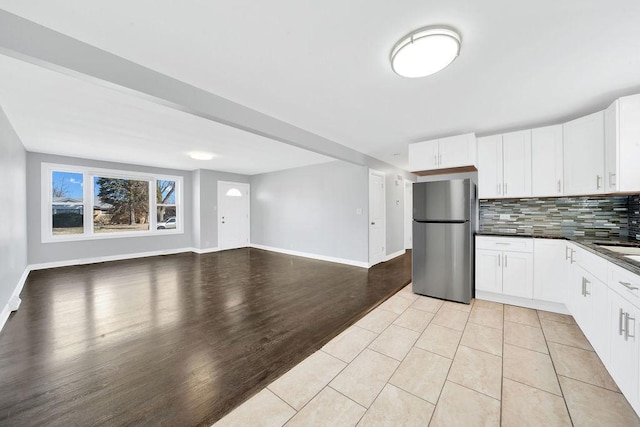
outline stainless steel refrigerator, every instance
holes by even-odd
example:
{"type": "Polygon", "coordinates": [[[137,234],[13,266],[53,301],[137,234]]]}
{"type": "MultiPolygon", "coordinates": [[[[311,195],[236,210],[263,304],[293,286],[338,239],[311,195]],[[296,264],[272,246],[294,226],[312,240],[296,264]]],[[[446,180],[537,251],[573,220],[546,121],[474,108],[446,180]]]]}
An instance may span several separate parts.
{"type": "Polygon", "coordinates": [[[476,217],[476,185],[469,179],[417,183],[413,184],[413,250],[412,257],[413,293],[469,304],[475,293],[474,278],[474,237],[476,217]]]}

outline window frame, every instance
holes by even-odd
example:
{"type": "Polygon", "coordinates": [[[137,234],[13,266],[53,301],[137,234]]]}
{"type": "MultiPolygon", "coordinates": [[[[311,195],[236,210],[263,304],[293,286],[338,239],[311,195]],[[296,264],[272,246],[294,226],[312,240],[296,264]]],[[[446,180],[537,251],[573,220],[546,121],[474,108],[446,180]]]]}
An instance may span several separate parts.
{"type": "Polygon", "coordinates": [[[41,242],[45,243],[139,237],[160,236],[184,234],[184,212],[183,177],[179,176],[121,170],[68,165],[42,162],[41,167],[41,242]],[[147,181],[149,186],[149,195],[148,230],[131,231],[108,233],[94,233],[93,201],[98,196],[94,194],[94,181],[96,177],[127,179],[141,181],[147,181]],[[83,234],[53,235],[53,229],[52,213],[53,197],[52,192],[53,180],[53,172],[65,172],[83,174],[83,234]],[[158,180],[175,181],[176,221],[176,229],[157,229],[157,213],[156,189],[158,180]]]}

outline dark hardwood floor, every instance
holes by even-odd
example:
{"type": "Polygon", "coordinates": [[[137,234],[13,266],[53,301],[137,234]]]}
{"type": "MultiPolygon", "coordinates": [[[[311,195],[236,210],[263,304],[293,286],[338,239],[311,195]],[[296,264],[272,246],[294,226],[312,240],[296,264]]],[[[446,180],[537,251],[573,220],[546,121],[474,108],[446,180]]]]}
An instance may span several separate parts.
{"type": "Polygon", "coordinates": [[[36,271],[31,273],[21,295],[23,305],[11,317],[0,334],[0,425],[157,425],[186,426],[211,424],[312,353],[411,280],[411,253],[367,270],[360,268],[289,256],[255,249],[237,249],[198,256],[190,253],[36,271]]]}

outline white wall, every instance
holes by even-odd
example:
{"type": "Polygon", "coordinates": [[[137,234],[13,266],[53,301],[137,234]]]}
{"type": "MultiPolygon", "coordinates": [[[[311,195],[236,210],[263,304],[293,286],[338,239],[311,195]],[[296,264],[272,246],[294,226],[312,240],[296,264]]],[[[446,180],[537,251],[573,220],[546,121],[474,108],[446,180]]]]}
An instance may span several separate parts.
{"type": "Polygon", "coordinates": [[[368,168],[340,161],[336,161],[322,164],[251,176],[251,240],[253,244],[364,263],[368,263],[368,168]]]}
{"type": "Polygon", "coordinates": [[[191,172],[98,161],[35,153],[27,153],[27,209],[28,231],[28,260],[30,265],[38,264],[77,261],[89,259],[119,256],[150,252],[170,252],[178,250],[192,248],[192,209],[191,172]],[[98,239],[81,241],[42,243],[41,238],[41,166],[43,162],[140,172],[163,174],[183,177],[183,215],[187,219],[184,223],[184,233],[161,236],[151,236],[124,238],[98,239]]]}
{"type": "Polygon", "coordinates": [[[0,204],[3,208],[3,217],[0,223],[0,330],[4,324],[10,312],[9,307],[9,302],[20,284],[20,280],[27,266],[27,209],[26,196],[27,192],[25,183],[27,154],[20,140],[14,131],[3,110],[0,107],[0,178],[3,188],[0,192],[0,204]]]}

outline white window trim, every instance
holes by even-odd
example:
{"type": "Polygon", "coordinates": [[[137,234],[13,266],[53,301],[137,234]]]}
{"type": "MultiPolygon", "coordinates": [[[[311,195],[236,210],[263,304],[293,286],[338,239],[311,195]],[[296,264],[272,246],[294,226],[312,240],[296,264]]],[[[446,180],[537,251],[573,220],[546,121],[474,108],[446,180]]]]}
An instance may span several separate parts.
{"type": "Polygon", "coordinates": [[[183,177],[177,176],[88,167],[49,163],[42,162],[41,167],[41,242],[45,243],[141,237],[162,236],[184,234],[184,194],[183,177]],[[97,234],[93,232],[93,180],[95,176],[149,181],[149,230],[97,234]],[[83,234],[53,235],[51,211],[53,202],[52,195],[52,175],[54,171],[60,172],[81,173],[83,177],[83,195],[84,215],[83,222],[84,230],[83,234]],[[157,213],[156,190],[157,180],[167,180],[176,182],[176,211],[177,221],[175,229],[169,229],[157,230],[157,213]]]}

